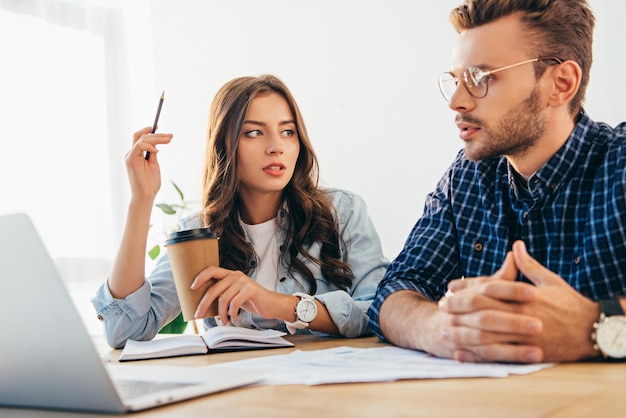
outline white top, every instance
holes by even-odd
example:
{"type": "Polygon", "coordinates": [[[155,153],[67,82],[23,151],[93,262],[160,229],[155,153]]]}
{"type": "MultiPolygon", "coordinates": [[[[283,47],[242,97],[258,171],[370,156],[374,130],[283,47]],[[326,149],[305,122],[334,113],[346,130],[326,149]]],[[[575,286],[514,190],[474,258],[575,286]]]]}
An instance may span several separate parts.
{"type": "MultiPolygon", "coordinates": [[[[275,218],[260,224],[250,225],[241,222],[249,241],[252,245],[259,258],[255,281],[270,291],[276,291],[278,280],[278,265],[277,234],[278,225],[275,218]]],[[[267,319],[252,313],[252,317],[257,324],[262,327],[273,328],[277,328],[277,321],[274,319],[267,319]]]]}
{"type": "Polygon", "coordinates": [[[259,258],[258,263],[256,277],[256,281],[268,290],[276,291],[278,276],[278,259],[277,240],[276,235],[278,227],[276,217],[261,224],[249,225],[242,222],[242,225],[250,242],[259,258]]]}

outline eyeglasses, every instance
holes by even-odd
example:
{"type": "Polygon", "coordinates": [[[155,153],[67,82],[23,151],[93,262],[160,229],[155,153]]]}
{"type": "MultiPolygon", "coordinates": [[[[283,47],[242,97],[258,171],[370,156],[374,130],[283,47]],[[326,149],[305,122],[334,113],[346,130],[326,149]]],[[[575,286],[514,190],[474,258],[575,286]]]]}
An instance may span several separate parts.
{"type": "MultiPolygon", "coordinates": [[[[525,64],[547,60],[552,60],[558,64],[563,63],[561,59],[554,57],[542,57],[528,60],[527,60],[488,71],[485,71],[476,66],[469,66],[463,72],[463,78],[464,84],[468,92],[475,98],[484,98],[488,92],[488,82],[492,79],[491,75],[501,71],[525,64]]],[[[458,77],[448,71],[440,75],[438,80],[439,88],[445,100],[450,101],[457,88],[460,81],[458,77]]]]}

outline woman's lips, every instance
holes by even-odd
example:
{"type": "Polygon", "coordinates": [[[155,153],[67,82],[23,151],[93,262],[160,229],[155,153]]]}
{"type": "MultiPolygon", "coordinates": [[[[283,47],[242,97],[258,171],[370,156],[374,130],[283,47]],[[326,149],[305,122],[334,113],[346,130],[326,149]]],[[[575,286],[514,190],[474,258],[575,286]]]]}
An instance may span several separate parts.
{"type": "Polygon", "coordinates": [[[286,168],[284,164],[280,163],[273,163],[263,168],[263,171],[268,174],[274,176],[279,176],[283,174],[285,172],[286,168]]]}

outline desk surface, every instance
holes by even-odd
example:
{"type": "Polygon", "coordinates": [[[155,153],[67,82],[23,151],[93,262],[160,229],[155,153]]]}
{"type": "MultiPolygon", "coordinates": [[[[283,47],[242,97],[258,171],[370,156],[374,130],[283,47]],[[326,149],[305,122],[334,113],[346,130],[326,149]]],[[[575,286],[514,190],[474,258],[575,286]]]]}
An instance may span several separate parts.
{"type": "MultiPolygon", "coordinates": [[[[563,364],[531,374],[504,378],[469,378],[408,380],[391,382],[323,385],[319,386],[291,385],[245,387],[139,413],[132,413],[132,417],[294,417],[507,417],[604,417],[626,417],[626,363],[576,363],[563,364]]],[[[201,366],[254,357],[290,353],[294,348],[226,353],[143,361],[147,364],[183,366],[201,366]]],[[[329,339],[312,336],[289,337],[299,350],[313,350],[346,345],[367,348],[384,346],[376,338],[344,339],[329,339]]],[[[0,409],[0,417],[92,417],[97,415],[61,412],[8,409],[0,409]]],[[[94,337],[96,345],[102,354],[109,352],[115,361],[121,351],[108,349],[102,337],[94,337]]]]}

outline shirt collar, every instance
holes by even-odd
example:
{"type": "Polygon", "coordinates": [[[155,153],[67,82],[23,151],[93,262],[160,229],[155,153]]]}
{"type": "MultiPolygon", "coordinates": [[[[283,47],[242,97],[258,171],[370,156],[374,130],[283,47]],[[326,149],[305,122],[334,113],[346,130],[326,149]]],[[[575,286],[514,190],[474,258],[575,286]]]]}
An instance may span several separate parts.
{"type": "MultiPolygon", "coordinates": [[[[561,148],[536,172],[528,179],[528,186],[534,202],[546,195],[558,189],[560,185],[568,179],[580,164],[582,159],[586,158],[590,144],[585,138],[594,126],[593,121],[581,110],[579,118],[571,134],[561,148]]],[[[514,185],[514,168],[507,162],[509,180],[509,184],[514,185]]]]}

